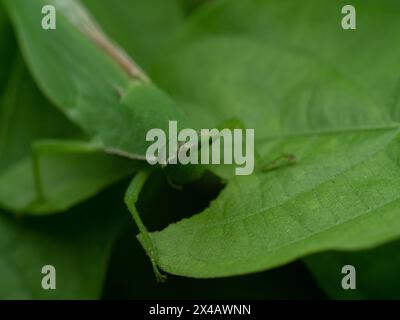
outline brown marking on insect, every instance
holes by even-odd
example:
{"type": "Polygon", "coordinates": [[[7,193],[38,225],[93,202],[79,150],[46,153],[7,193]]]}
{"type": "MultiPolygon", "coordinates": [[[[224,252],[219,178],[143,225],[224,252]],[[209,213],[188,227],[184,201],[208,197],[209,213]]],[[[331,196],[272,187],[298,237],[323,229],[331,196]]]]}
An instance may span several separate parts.
{"type": "Polygon", "coordinates": [[[150,80],[147,76],[133,60],[117,45],[110,40],[88,12],[77,2],[72,0],[67,2],[63,2],[64,10],[69,21],[74,25],[100,48],[114,61],[132,78],[144,82],[150,82],[150,80]]]}
{"type": "Polygon", "coordinates": [[[109,40],[99,29],[91,28],[87,28],[85,34],[96,44],[109,56],[131,77],[134,79],[140,80],[144,82],[149,82],[149,79],[133,60],[121,49],[114,43],[109,40]]]}

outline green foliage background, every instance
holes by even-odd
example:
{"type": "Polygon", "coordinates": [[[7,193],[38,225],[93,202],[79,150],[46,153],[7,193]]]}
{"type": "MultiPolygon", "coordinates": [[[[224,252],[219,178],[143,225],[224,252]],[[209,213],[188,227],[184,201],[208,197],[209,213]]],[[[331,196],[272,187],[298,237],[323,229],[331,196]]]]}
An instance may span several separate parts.
{"type": "Polygon", "coordinates": [[[237,0],[181,1],[167,0],[83,0],[83,4],[113,42],[118,43],[153,81],[149,84],[140,77],[132,79],[84,33],[85,16],[65,0],[1,0],[0,5],[0,207],[0,299],[187,298],[399,298],[400,239],[399,192],[400,188],[399,87],[400,47],[398,41],[400,26],[398,0],[355,0],[351,2],[357,9],[357,31],[344,31],[340,24],[345,1],[237,0]],[[246,127],[255,129],[259,161],[252,177],[234,177],[230,167],[210,166],[204,171],[180,171],[181,176],[199,177],[178,191],[168,183],[178,173],[155,170],[141,192],[137,208],[149,230],[157,255],[153,257],[161,269],[170,274],[167,283],[157,284],[144,250],[135,238],[137,231],[123,202],[123,196],[130,178],[146,166],[141,159],[145,151],[144,136],[149,128],[165,126],[169,118],[197,128],[211,128],[232,119],[240,119],[246,127]],[[57,7],[57,31],[41,30],[41,7],[49,2],[57,7]],[[347,264],[355,265],[357,272],[357,291],[344,291],[341,287],[341,267],[347,264]],[[57,268],[57,290],[47,291],[41,289],[41,266],[51,264],[57,268]],[[296,164],[265,173],[261,167],[285,152],[296,155],[296,164]],[[37,202],[31,150],[39,151],[44,198],[37,202]]]}

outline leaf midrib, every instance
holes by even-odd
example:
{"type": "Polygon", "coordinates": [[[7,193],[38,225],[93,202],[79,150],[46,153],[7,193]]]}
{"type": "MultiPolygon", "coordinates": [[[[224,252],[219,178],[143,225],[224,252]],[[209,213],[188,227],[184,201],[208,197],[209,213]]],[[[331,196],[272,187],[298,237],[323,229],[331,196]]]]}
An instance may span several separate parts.
{"type": "Polygon", "coordinates": [[[256,140],[259,142],[266,140],[276,140],[290,138],[305,137],[319,135],[325,135],[344,134],[353,133],[366,132],[381,131],[388,130],[388,131],[396,129],[400,132],[400,123],[394,122],[391,124],[380,126],[361,127],[347,128],[331,130],[320,130],[300,132],[295,132],[287,133],[280,135],[268,135],[256,140]]]}

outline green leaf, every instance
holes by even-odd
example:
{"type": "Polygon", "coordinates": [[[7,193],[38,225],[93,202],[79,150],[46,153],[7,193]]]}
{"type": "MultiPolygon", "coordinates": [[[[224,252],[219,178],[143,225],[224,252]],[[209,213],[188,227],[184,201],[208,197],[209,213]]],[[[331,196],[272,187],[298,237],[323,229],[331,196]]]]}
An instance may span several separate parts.
{"type": "Polygon", "coordinates": [[[397,100],[398,88],[398,47],[394,36],[400,22],[393,12],[399,8],[395,1],[360,1],[359,30],[345,33],[340,27],[342,0],[326,3],[311,0],[298,3],[291,1],[255,1],[222,1],[203,10],[190,24],[180,41],[152,72],[153,77],[183,106],[189,107],[202,126],[207,127],[233,117],[243,119],[247,128],[255,128],[256,148],[266,163],[282,154],[295,154],[297,161],[295,165],[264,174],[259,167],[253,176],[231,178],[222,193],[204,212],[171,225],[159,232],[153,232],[152,237],[159,254],[159,266],[167,272],[192,277],[220,277],[259,271],[275,267],[311,253],[332,249],[353,250],[371,247],[400,237],[399,201],[400,175],[400,147],[397,100]],[[360,57],[354,58],[351,52],[360,52],[360,57]],[[392,31],[383,32],[387,25],[392,31]]]}
{"type": "MultiPolygon", "coordinates": [[[[186,29],[188,40],[194,36],[213,38],[228,36],[236,38],[245,38],[259,42],[290,48],[300,56],[307,55],[318,63],[333,68],[371,96],[371,99],[384,104],[395,118],[399,120],[398,95],[398,76],[395,71],[400,65],[398,58],[400,51],[400,47],[397,43],[399,22],[397,18],[397,13],[399,9],[399,2],[395,0],[376,1],[372,0],[355,0],[350,3],[357,9],[357,31],[346,31],[341,28],[341,21],[344,15],[340,12],[343,6],[349,4],[347,0],[340,0],[323,2],[316,0],[308,0],[299,2],[288,0],[278,1],[274,0],[270,1],[262,0],[238,1],[222,0],[213,3],[198,14],[193,24],[186,29]],[[378,52],[380,59],[375,59],[378,52]]],[[[280,63],[276,65],[269,65],[269,71],[282,67],[280,63]]],[[[284,63],[287,60],[277,59],[276,61],[284,63]]],[[[243,50],[239,54],[244,54],[248,50],[243,50]]],[[[269,72],[264,75],[269,78],[269,72]]],[[[234,49],[231,54],[236,54],[234,49]]]]}
{"type": "Polygon", "coordinates": [[[279,151],[292,150],[298,157],[298,164],[268,173],[258,173],[251,176],[234,178],[204,212],[169,226],[164,231],[152,233],[152,238],[157,248],[160,267],[170,273],[201,278],[223,276],[259,271],[275,267],[311,253],[331,249],[360,249],[389,241],[400,236],[400,222],[398,214],[400,179],[399,157],[400,147],[398,136],[399,129],[389,129],[336,133],[287,139],[284,146],[279,142],[279,151]]]}
{"type": "Polygon", "coordinates": [[[137,258],[144,255],[140,246],[131,234],[131,229],[124,237],[119,240],[113,253],[104,293],[104,299],[150,299],[186,300],[203,298],[219,300],[256,299],[292,299],[300,300],[311,299],[325,299],[326,295],[319,289],[317,284],[312,278],[307,269],[299,262],[281,268],[260,273],[237,277],[213,279],[195,279],[170,275],[167,281],[161,285],[154,281],[154,275],[146,260],[137,258]]]}
{"type": "Polygon", "coordinates": [[[320,285],[331,298],[338,299],[400,299],[400,280],[398,275],[400,268],[400,255],[398,254],[400,249],[400,242],[396,241],[380,247],[369,250],[354,252],[328,252],[315,255],[306,258],[305,261],[320,285]],[[347,274],[340,273],[344,265],[351,265],[355,267],[356,273],[356,290],[344,290],[341,285],[343,277],[347,274]]]}
{"type": "Polygon", "coordinates": [[[112,191],[95,198],[64,214],[42,218],[14,217],[0,211],[0,298],[5,299],[91,299],[100,298],[109,256],[113,242],[125,213],[118,195],[123,191],[118,187],[112,191]],[[53,265],[56,269],[56,290],[43,290],[41,283],[44,276],[41,272],[44,265],[53,265]]]}
{"type": "Polygon", "coordinates": [[[374,1],[361,1],[358,21],[360,28],[355,32],[345,32],[340,26],[342,1],[331,1],[326,4],[313,0],[309,0],[298,3],[289,0],[280,1],[251,0],[247,1],[222,1],[204,8],[188,25],[181,39],[151,72],[153,78],[184,108],[188,108],[203,128],[215,125],[231,117],[241,118],[247,126],[255,129],[257,139],[308,132],[383,126],[398,119],[397,108],[398,77],[396,70],[399,66],[400,46],[393,45],[397,36],[395,30],[399,23],[394,14],[399,4],[391,0],[378,3],[374,1]],[[375,50],[370,48],[371,41],[376,44],[375,50]],[[358,52],[356,62],[351,52],[358,52]],[[380,59],[376,61],[375,56],[379,51],[380,59]]]}

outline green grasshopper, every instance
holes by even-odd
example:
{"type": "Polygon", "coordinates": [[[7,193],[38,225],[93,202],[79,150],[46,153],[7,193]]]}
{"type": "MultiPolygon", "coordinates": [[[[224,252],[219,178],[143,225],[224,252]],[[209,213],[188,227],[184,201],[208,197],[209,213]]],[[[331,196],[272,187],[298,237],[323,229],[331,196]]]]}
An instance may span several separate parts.
{"type": "MultiPolygon", "coordinates": [[[[147,75],[114,43],[108,38],[90,15],[78,1],[49,0],[5,0],[4,3],[16,30],[25,59],[36,81],[52,103],[74,123],[78,125],[89,139],[85,141],[68,141],[60,140],[42,141],[32,144],[32,156],[33,172],[38,205],[45,200],[40,163],[41,157],[46,154],[83,154],[102,153],[130,159],[135,162],[144,160],[148,143],[145,138],[146,132],[152,128],[166,129],[169,120],[175,120],[183,127],[191,127],[188,119],[175,105],[172,100],[152,83],[147,75]],[[57,11],[57,29],[53,31],[44,31],[36,21],[43,5],[53,4],[57,11]]],[[[139,193],[150,172],[148,167],[134,176],[126,192],[125,201],[142,235],[144,246],[150,257],[157,278],[162,281],[163,277],[157,268],[157,256],[149,235],[138,214],[135,205],[139,193]]],[[[167,176],[178,184],[198,178],[203,169],[198,166],[188,168],[178,165],[179,168],[165,168],[167,176]]]]}

